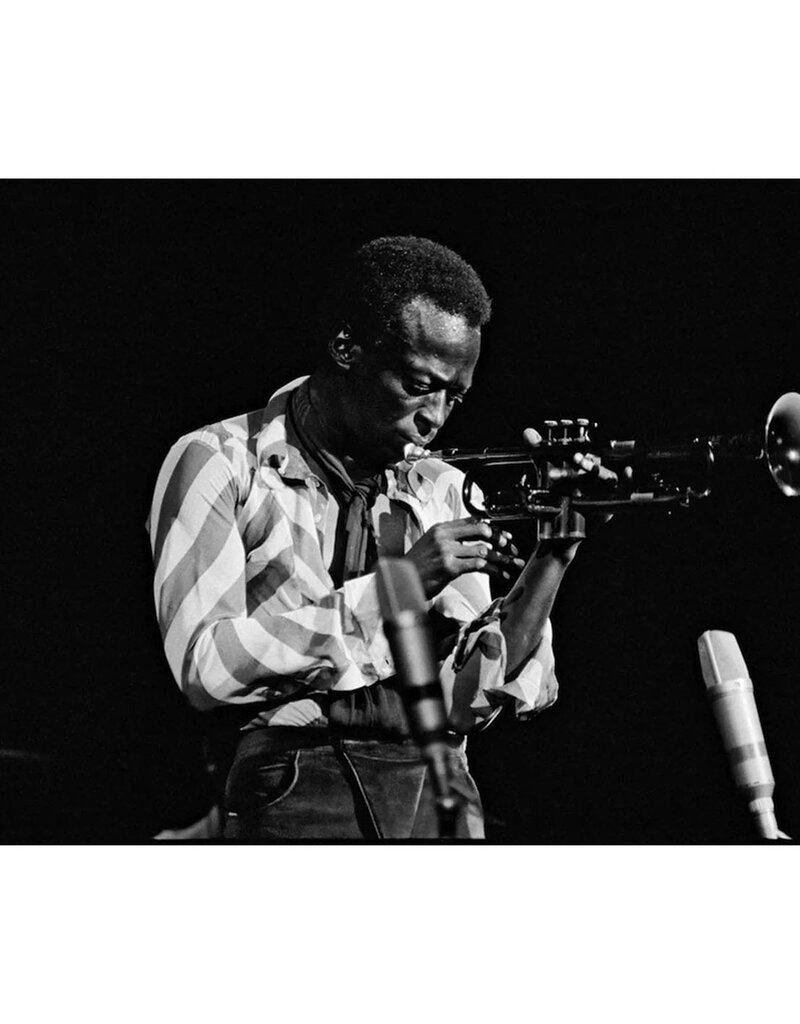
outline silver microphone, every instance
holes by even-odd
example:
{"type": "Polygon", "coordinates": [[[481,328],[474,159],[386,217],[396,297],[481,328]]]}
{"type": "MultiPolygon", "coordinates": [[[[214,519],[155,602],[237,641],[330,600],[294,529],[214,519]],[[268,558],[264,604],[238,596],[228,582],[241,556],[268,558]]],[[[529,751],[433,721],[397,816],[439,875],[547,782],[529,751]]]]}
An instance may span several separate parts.
{"type": "Polygon", "coordinates": [[[402,698],[412,733],[428,766],[439,818],[440,834],[443,838],[455,837],[458,802],[451,784],[450,749],[447,741],[448,725],[433,638],[423,587],[417,569],[407,558],[380,558],[377,567],[377,587],[384,629],[394,660],[402,698]]]}
{"type": "Polygon", "coordinates": [[[708,630],[697,639],[701,666],[707,693],[729,762],[735,785],[746,798],[758,832],[766,839],[790,838],[778,829],[773,804],[774,781],[754,696],[752,682],[735,636],[726,631],[708,630]]]}

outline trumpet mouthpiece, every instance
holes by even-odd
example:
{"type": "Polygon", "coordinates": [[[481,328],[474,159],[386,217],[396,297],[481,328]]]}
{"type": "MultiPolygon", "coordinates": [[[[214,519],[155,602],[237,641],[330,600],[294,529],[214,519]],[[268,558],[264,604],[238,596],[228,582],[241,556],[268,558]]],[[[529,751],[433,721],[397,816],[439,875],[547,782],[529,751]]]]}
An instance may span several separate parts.
{"type": "Polygon", "coordinates": [[[414,462],[430,456],[430,451],[412,442],[408,442],[404,447],[404,460],[410,462],[414,462]]]}

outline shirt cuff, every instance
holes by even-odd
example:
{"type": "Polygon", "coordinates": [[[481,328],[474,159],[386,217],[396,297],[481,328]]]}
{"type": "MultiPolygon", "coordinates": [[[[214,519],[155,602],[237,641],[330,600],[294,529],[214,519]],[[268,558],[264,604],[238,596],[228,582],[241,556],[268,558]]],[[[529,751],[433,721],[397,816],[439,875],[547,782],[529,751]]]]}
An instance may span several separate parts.
{"type": "MultiPolygon", "coordinates": [[[[507,655],[506,642],[500,627],[499,617],[502,600],[497,600],[479,618],[463,627],[452,659],[452,671],[455,676],[469,663],[477,659],[477,691],[469,706],[477,718],[487,717],[501,704],[513,704],[516,715],[525,720],[555,703],[558,691],[552,642],[552,628],[549,618],[545,624],[541,639],[511,681],[506,679],[507,655]]],[[[476,671],[475,664],[470,665],[471,671],[476,671]]]]}
{"type": "Polygon", "coordinates": [[[346,625],[344,638],[350,656],[366,676],[369,682],[385,679],[393,675],[395,671],[389,645],[384,632],[377,590],[376,574],[371,573],[345,582],[342,588],[346,613],[350,615],[358,631],[357,635],[352,635],[346,625]]]}

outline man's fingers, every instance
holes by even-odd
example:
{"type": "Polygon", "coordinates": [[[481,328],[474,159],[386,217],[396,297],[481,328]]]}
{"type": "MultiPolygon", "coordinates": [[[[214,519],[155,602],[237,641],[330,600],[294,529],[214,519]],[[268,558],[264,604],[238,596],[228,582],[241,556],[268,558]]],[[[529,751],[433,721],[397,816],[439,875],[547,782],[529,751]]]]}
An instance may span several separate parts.
{"type": "Polygon", "coordinates": [[[486,561],[491,552],[491,547],[488,543],[460,543],[454,544],[450,550],[451,554],[460,561],[464,561],[477,559],[486,561]]]}
{"type": "Polygon", "coordinates": [[[518,570],[524,567],[524,561],[518,557],[506,553],[493,550],[491,546],[483,543],[471,544],[462,543],[454,547],[453,554],[460,562],[471,561],[478,559],[501,568],[506,568],[518,570]]]}
{"type": "Polygon", "coordinates": [[[523,435],[523,439],[528,445],[535,446],[542,442],[542,436],[538,431],[530,427],[524,430],[523,435]]]}
{"type": "Polygon", "coordinates": [[[495,572],[499,571],[496,567],[482,558],[464,558],[459,560],[459,566],[460,574],[471,572],[495,572]]]}
{"type": "Polygon", "coordinates": [[[452,539],[456,540],[477,539],[483,538],[487,540],[492,540],[492,530],[490,525],[484,521],[473,518],[467,518],[453,521],[447,524],[442,524],[441,529],[446,529],[452,539]]]}
{"type": "Polygon", "coordinates": [[[504,568],[509,568],[518,571],[525,567],[525,561],[518,557],[497,552],[490,552],[487,556],[487,560],[504,568]]]}
{"type": "Polygon", "coordinates": [[[507,580],[515,578],[519,572],[519,568],[515,565],[501,563],[490,559],[478,558],[458,558],[459,575],[471,572],[481,572],[493,577],[498,577],[507,580]]]}
{"type": "Polygon", "coordinates": [[[506,551],[499,551],[490,547],[488,549],[482,545],[470,545],[467,549],[474,553],[477,548],[482,548],[480,555],[488,561],[496,564],[502,567],[507,567],[515,569],[519,569],[524,568],[525,561],[517,556],[516,548],[513,553],[506,551]]]}
{"type": "Polygon", "coordinates": [[[508,531],[493,527],[492,532],[492,543],[496,550],[501,550],[508,554],[515,556],[519,553],[512,540],[512,536],[508,531]]]}
{"type": "Polygon", "coordinates": [[[576,467],[582,470],[595,479],[604,483],[611,484],[617,482],[618,478],[614,472],[603,466],[599,457],[591,453],[584,453],[576,452],[573,457],[573,462],[576,467]]]}
{"type": "Polygon", "coordinates": [[[573,456],[573,461],[576,466],[588,473],[598,473],[601,465],[599,457],[589,453],[576,452],[573,456]]]}
{"type": "Polygon", "coordinates": [[[439,530],[446,530],[451,539],[459,541],[476,540],[485,539],[496,550],[502,550],[506,553],[514,556],[518,555],[518,550],[513,543],[511,535],[508,531],[500,530],[484,520],[480,520],[471,517],[440,525],[439,530]]]}

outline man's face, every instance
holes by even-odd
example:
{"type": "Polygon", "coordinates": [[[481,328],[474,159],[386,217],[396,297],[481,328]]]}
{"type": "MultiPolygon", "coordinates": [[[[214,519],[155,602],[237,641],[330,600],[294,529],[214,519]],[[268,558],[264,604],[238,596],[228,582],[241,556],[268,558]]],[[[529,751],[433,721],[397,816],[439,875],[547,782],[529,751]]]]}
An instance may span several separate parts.
{"type": "Polygon", "coordinates": [[[403,459],[403,448],[410,442],[428,448],[457,403],[462,401],[470,387],[480,350],[480,329],[469,327],[463,317],[445,312],[429,300],[419,297],[404,305],[394,334],[380,338],[374,347],[360,347],[350,371],[350,400],[347,414],[351,435],[367,459],[388,465],[403,459]]]}

